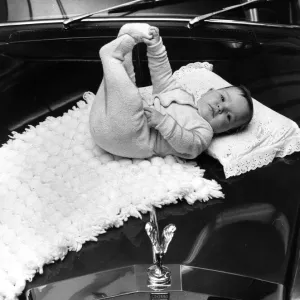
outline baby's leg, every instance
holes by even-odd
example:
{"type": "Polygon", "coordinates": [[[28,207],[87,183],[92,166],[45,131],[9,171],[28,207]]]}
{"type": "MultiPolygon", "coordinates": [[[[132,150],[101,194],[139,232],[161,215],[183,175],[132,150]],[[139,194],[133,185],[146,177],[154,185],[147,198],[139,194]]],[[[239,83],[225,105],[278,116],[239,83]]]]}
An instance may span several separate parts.
{"type": "Polygon", "coordinates": [[[132,51],[131,51],[125,55],[123,65],[129,77],[132,81],[135,85],[136,84],[136,80],[134,68],[132,60],[132,51]]]}
{"type": "Polygon", "coordinates": [[[114,154],[122,156],[142,158],[153,156],[152,146],[150,144],[150,132],[144,112],[142,99],[137,88],[128,75],[123,64],[126,54],[131,51],[137,41],[129,35],[125,34],[101,48],[100,55],[102,61],[104,74],[103,81],[97,94],[93,105],[90,117],[91,132],[97,144],[104,149],[114,154]]]}
{"type": "MultiPolygon", "coordinates": [[[[132,51],[131,51],[126,54],[125,53],[123,65],[129,77],[135,85],[136,82],[136,78],[135,75],[134,68],[132,60],[132,51]]],[[[127,29],[128,25],[127,23],[126,25],[122,26],[118,34],[118,38],[119,37],[127,33],[128,34],[129,34],[127,29]]]]}
{"type": "MultiPolygon", "coordinates": [[[[142,41],[143,38],[151,38],[150,31],[151,26],[149,24],[143,23],[129,23],[122,26],[118,34],[118,37],[123,36],[121,35],[127,34],[133,37],[137,43],[142,41]]],[[[126,71],[133,83],[136,83],[134,68],[132,61],[132,50],[125,55],[124,56],[124,60],[123,64],[126,71]]]]}

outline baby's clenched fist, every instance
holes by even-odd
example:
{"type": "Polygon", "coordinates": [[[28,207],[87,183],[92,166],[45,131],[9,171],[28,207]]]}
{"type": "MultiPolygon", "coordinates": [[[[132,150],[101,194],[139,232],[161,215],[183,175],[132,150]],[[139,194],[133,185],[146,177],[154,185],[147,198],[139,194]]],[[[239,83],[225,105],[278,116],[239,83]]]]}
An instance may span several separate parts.
{"type": "Polygon", "coordinates": [[[151,26],[150,26],[149,30],[149,34],[153,37],[149,39],[144,38],[143,40],[144,42],[147,46],[151,46],[157,44],[160,40],[159,29],[157,27],[151,26]]]}
{"type": "Polygon", "coordinates": [[[160,112],[155,109],[148,107],[144,107],[145,114],[147,119],[147,124],[148,122],[149,127],[153,127],[154,128],[161,123],[164,117],[164,115],[160,113],[160,112]]]}

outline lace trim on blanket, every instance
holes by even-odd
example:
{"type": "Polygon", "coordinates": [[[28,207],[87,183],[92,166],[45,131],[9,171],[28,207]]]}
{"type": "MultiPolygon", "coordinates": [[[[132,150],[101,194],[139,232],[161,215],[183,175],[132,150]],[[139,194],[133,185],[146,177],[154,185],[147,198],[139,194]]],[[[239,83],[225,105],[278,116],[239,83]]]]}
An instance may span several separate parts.
{"type": "Polygon", "coordinates": [[[265,148],[263,153],[256,153],[251,155],[251,157],[247,156],[236,161],[232,161],[228,164],[223,165],[225,176],[227,178],[234,176],[237,176],[255,169],[260,168],[269,164],[277,157],[282,158],[295,152],[300,152],[300,133],[297,137],[293,137],[286,141],[284,146],[275,149],[271,146],[268,152],[266,152],[265,148]]]}

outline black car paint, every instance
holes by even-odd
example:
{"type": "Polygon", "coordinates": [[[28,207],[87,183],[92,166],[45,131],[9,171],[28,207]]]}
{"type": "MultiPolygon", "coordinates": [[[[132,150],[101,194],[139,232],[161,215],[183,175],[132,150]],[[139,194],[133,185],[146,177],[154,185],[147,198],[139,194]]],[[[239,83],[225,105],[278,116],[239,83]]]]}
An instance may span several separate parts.
{"type": "MultiPolygon", "coordinates": [[[[300,170],[300,154],[296,153],[284,159],[279,159],[267,166],[234,178],[225,179],[221,165],[206,155],[199,156],[198,162],[206,171],[206,177],[216,179],[222,186],[225,196],[225,200],[215,200],[190,206],[185,203],[164,207],[158,211],[159,223],[163,226],[172,222],[178,229],[169,249],[165,262],[187,265],[243,275],[253,279],[283,285],[277,300],[294,294],[299,285],[299,273],[294,277],[294,267],[298,262],[297,238],[299,223],[299,203],[300,187],[298,181],[300,170]],[[205,239],[200,239],[204,232],[208,233],[205,239]]],[[[102,75],[98,53],[100,46],[116,36],[118,28],[126,21],[81,23],[69,31],[65,31],[60,24],[10,28],[0,31],[2,45],[0,45],[2,72],[0,76],[1,122],[1,143],[5,142],[10,131],[15,130],[20,132],[29,124],[35,125],[49,115],[57,116],[73,106],[85,90],[96,92],[102,75]]],[[[171,64],[174,70],[190,62],[199,61],[208,61],[214,64],[214,70],[232,84],[247,84],[255,98],[300,123],[299,99],[300,92],[299,29],[273,28],[221,22],[207,22],[202,26],[189,31],[182,21],[145,20],[149,23],[159,27],[168,51],[171,64]]],[[[115,228],[100,236],[98,243],[86,243],[80,252],[68,254],[65,260],[45,267],[44,274],[36,276],[33,282],[27,284],[26,289],[44,284],[95,272],[135,264],[151,264],[151,247],[143,228],[149,217],[144,215],[143,220],[130,219],[122,228],[115,228]]],[[[150,85],[150,77],[147,69],[144,45],[137,45],[134,54],[134,63],[138,73],[138,86],[150,85]]],[[[211,272],[211,282],[215,282],[215,294],[222,298],[222,285],[231,282],[226,279],[217,285],[217,272],[211,272]]],[[[252,289],[251,279],[243,291],[245,295],[252,289]]],[[[237,299],[249,299],[247,295],[237,299]]]]}

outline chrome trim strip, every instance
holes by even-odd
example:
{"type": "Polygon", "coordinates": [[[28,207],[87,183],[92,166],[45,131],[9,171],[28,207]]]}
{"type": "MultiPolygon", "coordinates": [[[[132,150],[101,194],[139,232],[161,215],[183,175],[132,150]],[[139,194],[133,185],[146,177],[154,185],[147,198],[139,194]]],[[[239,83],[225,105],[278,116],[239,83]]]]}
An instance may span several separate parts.
{"type": "MultiPolygon", "coordinates": [[[[170,21],[168,22],[177,21],[187,22],[191,19],[189,18],[162,18],[148,17],[126,18],[114,18],[105,17],[101,18],[95,18],[85,19],[80,22],[108,22],[108,21],[112,22],[133,21],[140,21],[138,22],[145,21],[170,21]]],[[[64,20],[66,19],[50,19],[52,20],[22,21],[18,22],[0,23],[0,27],[20,26],[25,25],[34,25],[53,24],[57,24],[61,23],[63,25],[64,20]]]]}
{"type": "MultiPolygon", "coordinates": [[[[188,23],[192,18],[168,18],[146,17],[124,18],[115,17],[115,18],[92,18],[83,20],[80,22],[107,22],[138,21],[140,22],[145,21],[170,22],[184,22],[188,23]]],[[[300,25],[275,24],[269,23],[253,22],[236,20],[220,19],[210,19],[203,22],[226,25],[241,25],[261,27],[277,28],[294,29],[300,29],[300,25]]],[[[30,21],[25,21],[4,23],[0,23],[0,28],[3,27],[21,26],[28,25],[59,24],[63,25],[63,21],[66,19],[50,19],[52,20],[30,21]]]]}
{"type": "Polygon", "coordinates": [[[62,23],[63,19],[59,20],[52,19],[52,20],[34,21],[26,21],[14,22],[4,23],[0,23],[0,28],[3,27],[23,26],[26,25],[36,25],[51,24],[55,24],[62,23]]]}
{"type": "Polygon", "coordinates": [[[237,25],[244,25],[251,26],[264,27],[277,28],[296,29],[300,29],[300,25],[296,25],[278,24],[269,23],[253,22],[236,20],[218,19],[209,19],[211,20],[206,20],[206,22],[221,24],[228,25],[232,25],[230,24],[237,25]]]}

